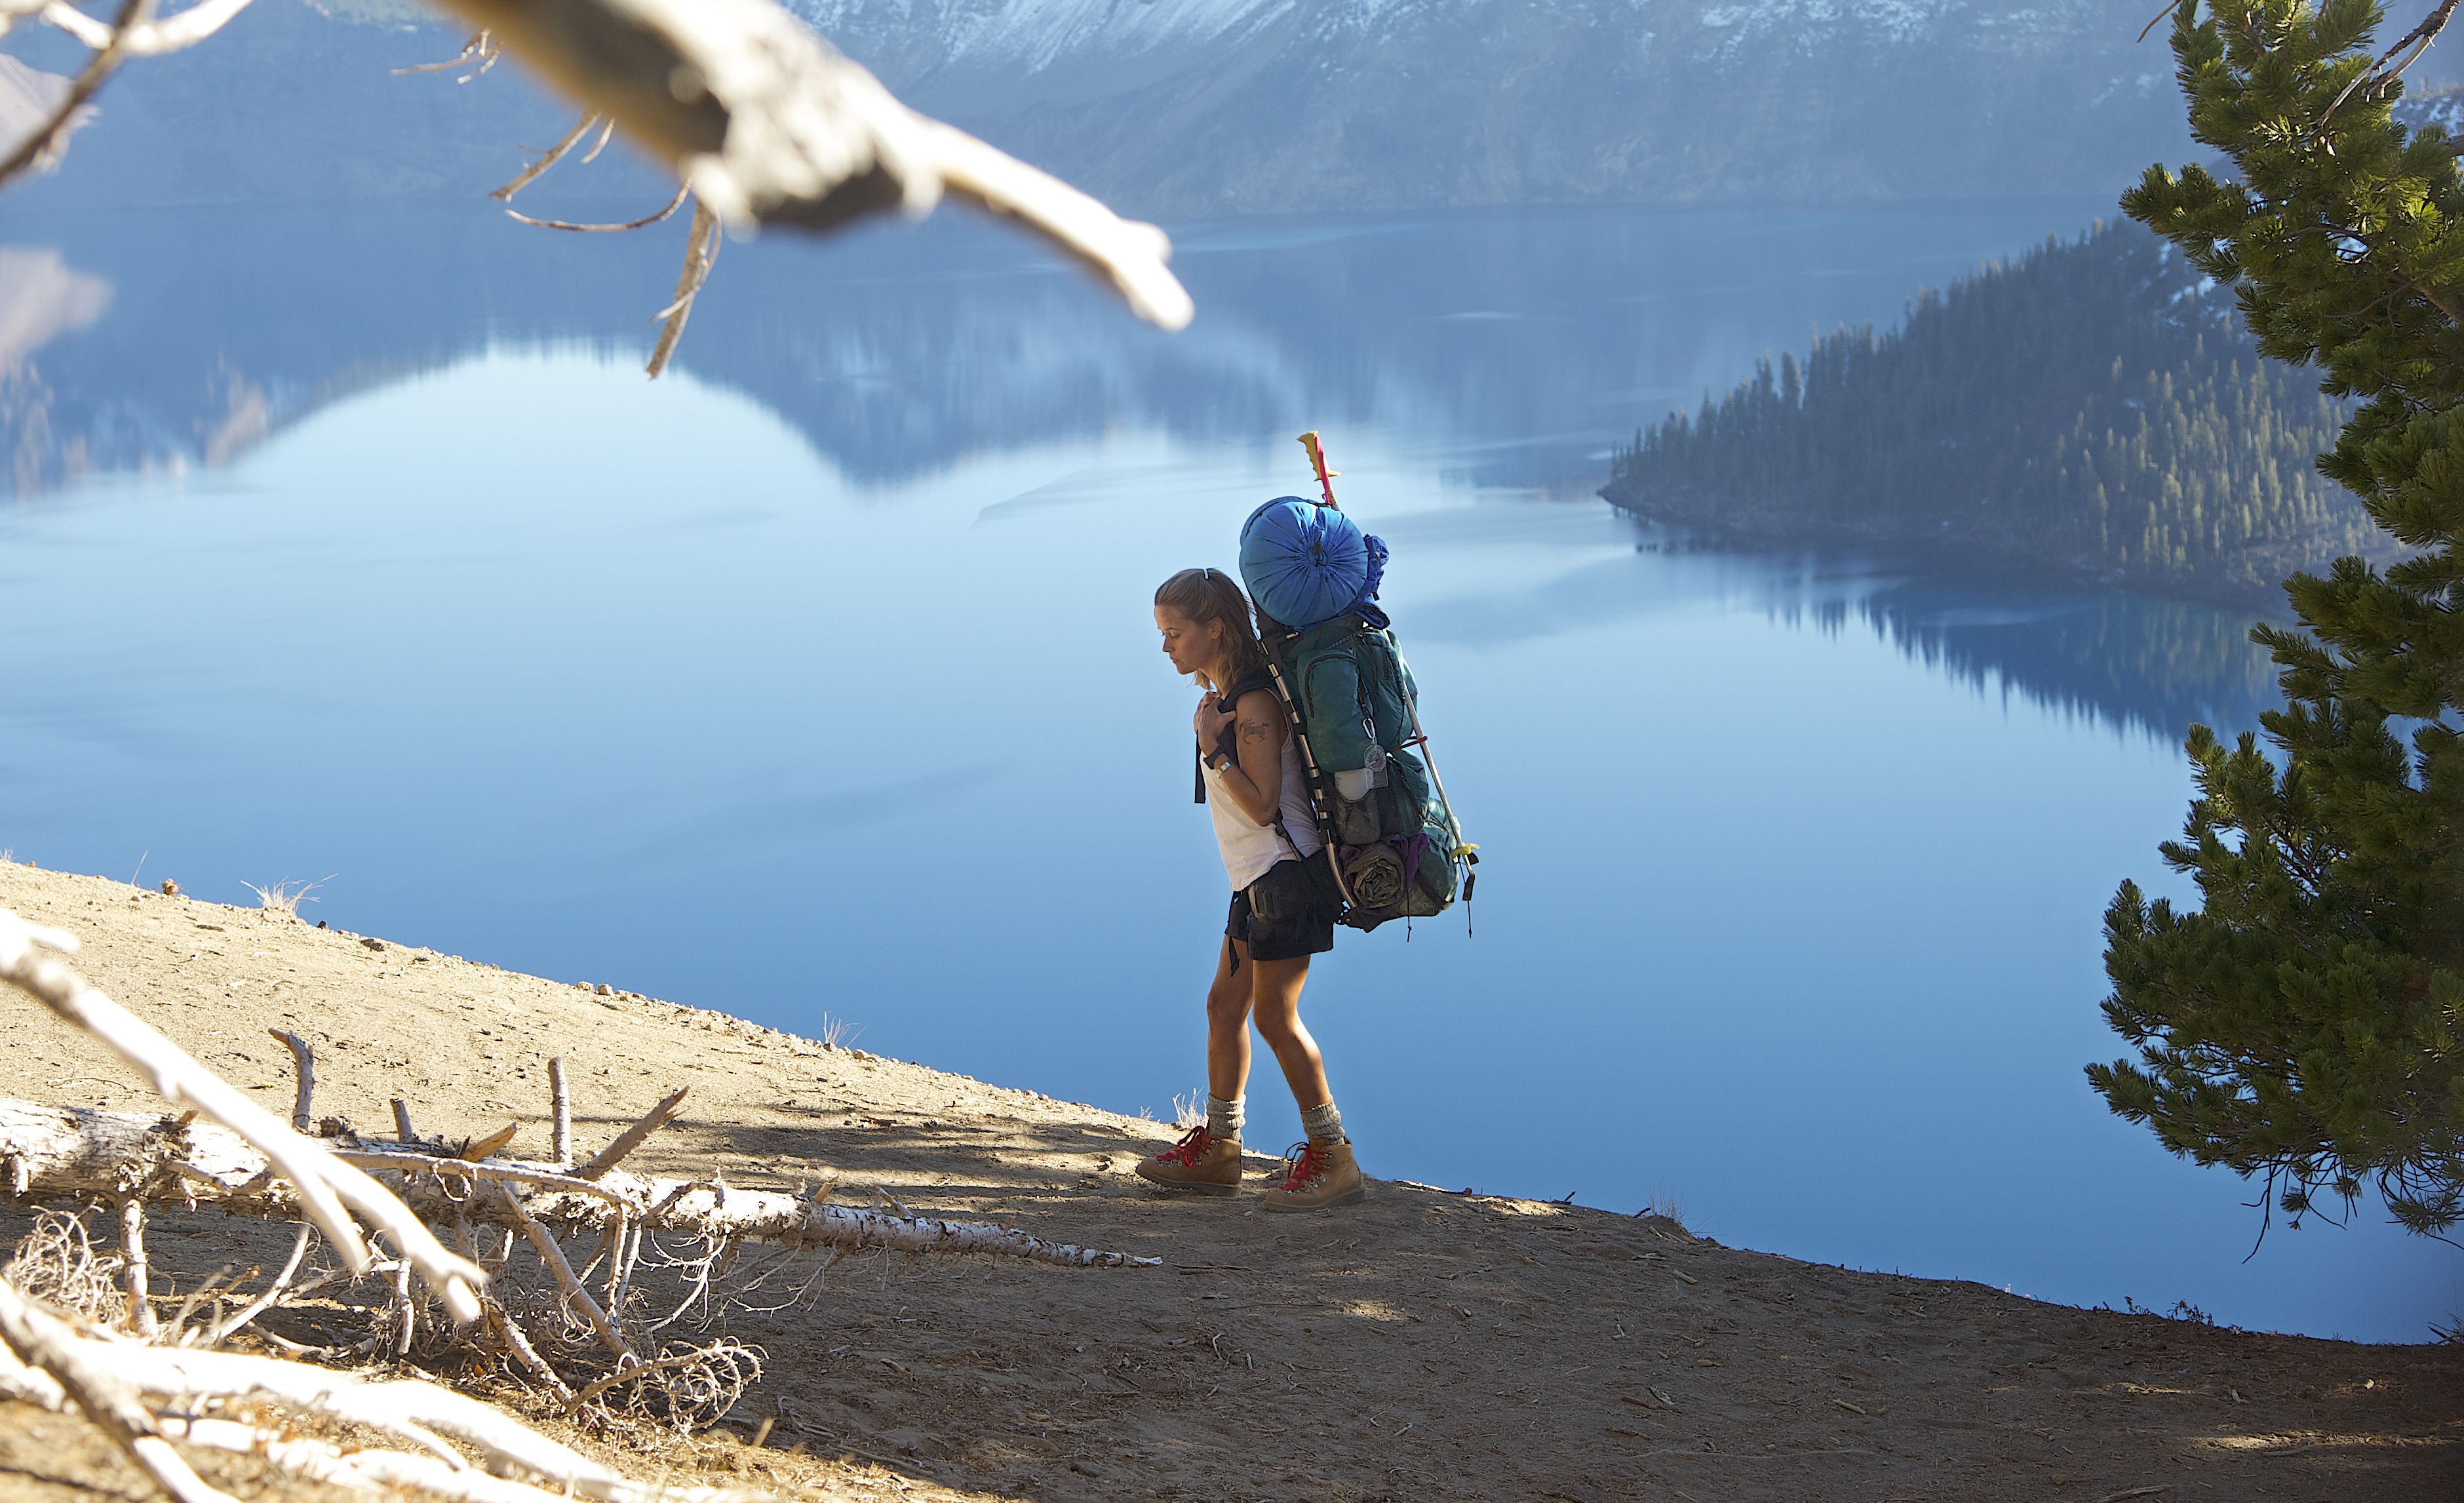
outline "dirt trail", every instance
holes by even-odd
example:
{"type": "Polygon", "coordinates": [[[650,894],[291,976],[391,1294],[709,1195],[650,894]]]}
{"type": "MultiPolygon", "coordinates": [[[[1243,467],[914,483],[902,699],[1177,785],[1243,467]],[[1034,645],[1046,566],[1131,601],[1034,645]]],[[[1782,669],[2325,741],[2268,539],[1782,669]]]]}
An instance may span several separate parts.
{"type": "MultiPolygon", "coordinates": [[[[815,1313],[737,1318],[732,1330],[769,1352],[771,1375],[739,1412],[778,1420],[763,1450],[721,1443],[699,1457],[632,1458],[637,1470],[716,1469],[810,1495],[1225,1499],[2453,1499],[2464,1492],[2464,1350],[2258,1336],[2034,1302],[1970,1284],[1853,1272],[1698,1241],[1666,1221],[1380,1183],[1361,1208],[1315,1217],[1267,1217],[1255,1201],[1159,1200],[1128,1171],[1170,1136],[1157,1124],[815,1043],[660,1000],[595,992],[251,911],[143,893],[120,883],[0,863],[0,904],[80,935],[87,974],[235,1083],[288,1104],[290,1064],[268,1026],[297,1028],[318,1050],[318,1110],[384,1132],[394,1094],[412,1102],[422,1131],[478,1134],[521,1121],[519,1150],[545,1151],[546,1058],[563,1054],[575,1083],[576,1142],[593,1146],[678,1083],[693,1087],[684,1116],[631,1162],[660,1172],[722,1170],[732,1184],[790,1188],[842,1176],[846,1199],[884,1186],[915,1209],[1007,1222],[1050,1237],[1163,1257],[1160,1270],[1070,1271],[993,1259],[871,1257],[840,1263],[815,1313]]],[[[155,1104],[102,1050],[21,1002],[0,1065],[0,1095],[134,1110],[155,1104]]],[[[0,1405],[0,1497],[143,1496],[133,1476],[65,1421],[0,1405]]],[[[293,1495],[244,1471],[216,1473],[251,1498],[293,1495]]],[[[166,1244],[156,1263],[192,1279],[209,1267],[166,1244]]]]}

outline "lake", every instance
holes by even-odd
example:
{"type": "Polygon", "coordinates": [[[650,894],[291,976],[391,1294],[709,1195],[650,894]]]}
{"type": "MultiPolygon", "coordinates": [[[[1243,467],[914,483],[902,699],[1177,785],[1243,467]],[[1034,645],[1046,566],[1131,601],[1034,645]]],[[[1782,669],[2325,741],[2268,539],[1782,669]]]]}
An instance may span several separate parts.
{"type": "MultiPolygon", "coordinates": [[[[2414,1341],[2464,1308],[2464,1260],[2362,1209],[2353,1226],[2260,1227],[2250,1185],[2175,1160],[2102,1108],[2079,1070],[2123,1051],[2101,1021],[2101,912],[2123,876],[2181,895],[2156,856],[2189,797],[2179,738],[2193,719],[2245,729],[2274,692],[2239,612],[1833,552],[1731,552],[1625,520],[1593,497],[1613,442],[1838,322],[1890,321],[1913,293],[2110,210],[2094,201],[2016,200],[1887,211],[1574,210],[1175,226],[1199,320],[1179,337],[1147,330],[1025,241],[957,219],[817,245],[778,236],[729,246],[667,379],[640,377],[678,235],[555,236],[463,205],[315,215],[221,210],[0,218],[0,433],[16,499],[0,512],[0,844],[23,859],[253,902],[244,884],[319,879],[308,916],[547,976],[605,982],[811,1034],[839,1019],[873,1050],[1161,1118],[1201,1079],[1201,1005],[1226,896],[1203,813],[1189,805],[1188,688],[1157,654],[1148,597],[1178,566],[1229,564],[1245,512],[1309,482],[1295,432],[1323,431],[1346,507],[1395,548],[1387,590],[1448,786],[1485,860],[1471,912],[1351,936],[1313,970],[1305,1007],[1371,1173],[1630,1210],[1659,1204],[1731,1246],[2279,1330],[2414,1341]]],[[[1289,1098],[1263,1050],[1252,1088],[1253,1147],[1297,1136],[1289,1098]]]]}

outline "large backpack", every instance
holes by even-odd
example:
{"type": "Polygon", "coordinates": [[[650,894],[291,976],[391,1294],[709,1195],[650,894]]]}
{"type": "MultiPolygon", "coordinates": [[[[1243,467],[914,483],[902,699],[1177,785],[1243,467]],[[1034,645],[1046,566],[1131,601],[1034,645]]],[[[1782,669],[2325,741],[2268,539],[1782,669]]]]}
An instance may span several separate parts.
{"type": "Polygon", "coordinates": [[[1388,616],[1375,603],[1388,551],[1381,541],[1365,535],[1332,502],[1331,482],[1312,434],[1303,436],[1329,498],[1279,497],[1256,509],[1243,528],[1241,561],[1244,583],[1266,624],[1263,641],[1279,694],[1289,715],[1325,850],[1309,866],[1348,924],[1368,931],[1390,919],[1432,917],[1471,895],[1477,855],[1450,808],[1419,718],[1416,683],[1397,648],[1388,616]]]}
{"type": "Polygon", "coordinates": [[[1265,643],[1278,691],[1290,714],[1323,843],[1323,878],[1342,906],[1341,921],[1366,931],[1393,918],[1431,917],[1471,895],[1477,853],[1463,837],[1429,759],[1418,713],[1416,684],[1382,612],[1372,605],[1305,630],[1270,633],[1265,643]]]}

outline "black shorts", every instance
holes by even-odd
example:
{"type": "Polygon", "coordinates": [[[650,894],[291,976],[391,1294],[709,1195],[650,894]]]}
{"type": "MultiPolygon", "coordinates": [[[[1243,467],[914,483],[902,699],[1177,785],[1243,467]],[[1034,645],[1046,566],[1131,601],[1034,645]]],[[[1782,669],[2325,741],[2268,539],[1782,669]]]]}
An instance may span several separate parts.
{"type": "Polygon", "coordinates": [[[1278,863],[1248,888],[1232,894],[1225,930],[1227,938],[1246,944],[1251,959],[1262,961],[1289,960],[1332,950],[1335,907],[1319,896],[1315,884],[1302,863],[1288,860],[1278,863]]]}

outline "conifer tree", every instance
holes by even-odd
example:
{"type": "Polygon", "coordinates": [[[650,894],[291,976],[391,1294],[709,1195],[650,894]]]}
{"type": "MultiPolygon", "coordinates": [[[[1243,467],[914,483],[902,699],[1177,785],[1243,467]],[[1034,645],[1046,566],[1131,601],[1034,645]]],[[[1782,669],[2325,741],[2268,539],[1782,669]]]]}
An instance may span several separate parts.
{"type": "Polygon", "coordinates": [[[2260,357],[2232,303],[2178,253],[2136,225],[2100,226],[2075,242],[2048,242],[1916,299],[1897,330],[1843,329],[1816,340],[1802,362],[1791,352],[1691,416],[1677,412],[1615,453],[1604,497],[1645,516],[1747,534],[1917,542],[2006,561],[2026,569],[2238,601],[2277,598],[2288,570],[2353,552],[2396,556],[2358,501],[2313,467],[2349,413],[2299,369],[2260,357]]]}
{"type": "Polygon", "coordinates": [[[2352,557],[2286,584],[2300,628],[2256,630],[2279,668],[2285,705],[2261,717],[2270,749],[2247,734],[2230,749],[2203,726],[2189,740],[2197,787],[2183,838],[2161,848],[2167,863],[2195,878],[2201,906],[2184,910],[2123,883],[2106,915],[2107,1017],[2139,1055],[2087,1072],[2115,1112],[2151,1127],[2167,1149],[2264,1181],[2269,1198],[2297,1219],[2331,1192],[2347,1211],[2373,1186],[2405,1227],[2445,1234],[2464,1211],[2464,753],[2457,704],[2464,696],[2464,189],[2453,145],[2434,127],[2410,136],[2389,118],[2398,84],[2365,52],[2382,12],[2368,0],[2179,0],[2171,34],[2193,135],[2230,158],[2238,180],[2152,167],[2123,206],[2235,294],[2263,352],[2324,369],[2323,390],[2360,402],[2319,468],[2359,496],[2375,522],[2413,552],[2380,571],[2352,557]]]}

